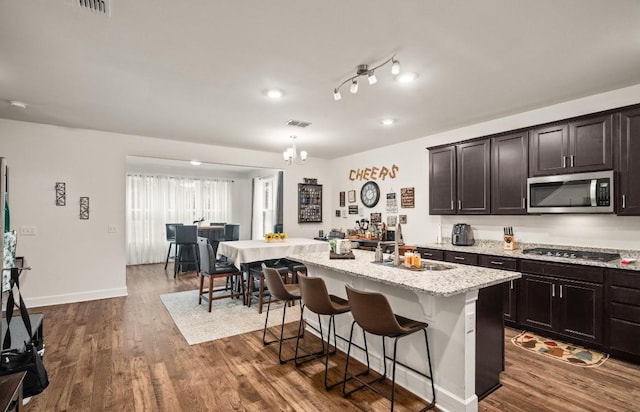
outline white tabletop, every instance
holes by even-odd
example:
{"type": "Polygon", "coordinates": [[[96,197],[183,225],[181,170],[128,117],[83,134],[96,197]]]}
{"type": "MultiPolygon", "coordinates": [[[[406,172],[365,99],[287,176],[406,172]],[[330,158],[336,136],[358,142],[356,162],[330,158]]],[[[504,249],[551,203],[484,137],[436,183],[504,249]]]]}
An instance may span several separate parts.
{"type": "Polygon", "coordinates": [[[302,238],[288,238],[281,241],[252,240],[230,241],[220,242],[218,248],[218,255],[225,256],[233,262],[235,266],[240,268],[243,263],[255,262],[265,260],[283,258],[289,255],[304,253],[329,252],[330,247],[328,242],[302,238]]]}

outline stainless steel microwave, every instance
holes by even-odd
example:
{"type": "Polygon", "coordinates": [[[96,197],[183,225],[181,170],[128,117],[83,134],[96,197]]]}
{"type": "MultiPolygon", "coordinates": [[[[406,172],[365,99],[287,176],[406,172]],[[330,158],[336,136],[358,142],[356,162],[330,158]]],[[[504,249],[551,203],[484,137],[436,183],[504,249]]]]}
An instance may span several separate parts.
{"type": "Polygon", "coordinates": [[[528,204],[527,213],[614,213],[614,186],[613,171],[584,173],[527,178],[528,204]]]}

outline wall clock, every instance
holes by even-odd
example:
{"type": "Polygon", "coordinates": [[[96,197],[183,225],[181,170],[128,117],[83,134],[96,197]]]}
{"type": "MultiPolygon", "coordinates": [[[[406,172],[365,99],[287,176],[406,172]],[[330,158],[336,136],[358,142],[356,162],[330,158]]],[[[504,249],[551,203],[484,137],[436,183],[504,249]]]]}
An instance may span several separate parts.
{"type": "Polygon", "coordinates": [[[380,197],[380,191],[379,187],[377,183],[373,181],[368,181],[362,186],[361,193],[361,200],[364,206],[371,208],[375,206],[378,202],[380,197]]]}

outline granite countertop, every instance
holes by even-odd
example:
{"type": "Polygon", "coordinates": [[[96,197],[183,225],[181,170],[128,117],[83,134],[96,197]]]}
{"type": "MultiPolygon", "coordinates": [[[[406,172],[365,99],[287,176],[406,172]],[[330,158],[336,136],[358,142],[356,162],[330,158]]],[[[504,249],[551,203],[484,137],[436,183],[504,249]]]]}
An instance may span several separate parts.
{"type": "MultiPolygon", "coordinates": [[[[413,290],[431,295],[446,297],[460,294],[520,278],[520,273],[495,269],[464,265],[459,265],[447,262],[431,261],[425,262],[451,267],[451,269],[439,271],[416,271],[373,263],[374,252],[358,250],[352,250],[356,259],[329,259],[329,253],[304,253],[286,256],[291,259],[312,266],[314,265],[339,272],[413,290]]],[[[386,259],[390,255],[385,255],[386,259]]]]}
{"type": "Polygon", "coordinates": [[[601,267],[640,271],[640,251],[636,250],[626,250],[595,248],[565,246],[542,244],[518,244],[518,249],[512,251],[503,249],[503,243],[497,241],[477,240],[473,246],[458,246],[452,245],[449,238],[444,238],[442,243],[420,244],[416,247],[451,251],[490,255],[535,260],[601,267]],[[550,248],[596,252],[613,253],[619,253],[622,258],[630,258],[639,259],[635,262],[630,264],[622,264],[620,259],[604,262],[580,259],[575,259],[551,256],[530,254],[523,253],[522,250],[532,248],[550,248]]]}

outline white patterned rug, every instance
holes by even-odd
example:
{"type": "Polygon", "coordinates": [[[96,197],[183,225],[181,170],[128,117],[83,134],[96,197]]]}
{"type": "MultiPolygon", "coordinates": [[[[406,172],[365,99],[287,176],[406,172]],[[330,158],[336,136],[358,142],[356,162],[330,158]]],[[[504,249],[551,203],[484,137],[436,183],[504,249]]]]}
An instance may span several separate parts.
{"type": "MultiPolygon", "coordinates": [[[[264,306],[263,313],[259,315],[256,304],[249,308],[244,306],[241,299],[222,299],[213,301],[212,312],[208,312],[208,303],[205,298],[200,306],[198,303],[198,290],[188,291],[160,295],[160,298],[180,331],[189,345],[201,343],[262,329],[264,325],[266,314],[266,305],[264,306]]],[[[269,317],[269,326],[280,325],[282,318],[283,304],[279,302],[272,305],[269,317]]],[[[300,320],[300,304],[287,308],[286,323],[300,320]]]]}

